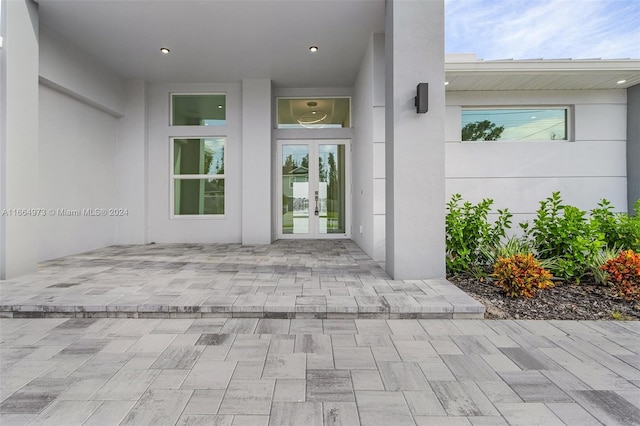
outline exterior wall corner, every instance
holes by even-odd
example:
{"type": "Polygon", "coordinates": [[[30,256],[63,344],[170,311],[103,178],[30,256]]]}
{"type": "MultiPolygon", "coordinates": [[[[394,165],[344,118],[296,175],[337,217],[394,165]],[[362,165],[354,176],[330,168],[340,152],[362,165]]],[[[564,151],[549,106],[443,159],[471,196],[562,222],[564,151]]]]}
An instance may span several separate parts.
{"type": "Polygon", "coordinates": [[[0,73],[1,82],[0,91],[0,209],[3,213],[0,217],[0,279],[7,279],[20,275],[35,271],[37,267],[38,239],[38,215],[17,213],[29,209],[38,209],[38,149],[39,135],[38,126],[33,124],[38,122],[39,98],[38,91],[39,47],[38,39],[39,21],[37,4],[31,1],[3,1],[2,26],[4,45],[0,51],[2,69],[0,73]]]}
{"type": "Polygon", "coordinates": [[[627,188],[628,212],[632,214],[635,202],[640,199],[640,85],[636,85],[627,89],[627,188]]]}

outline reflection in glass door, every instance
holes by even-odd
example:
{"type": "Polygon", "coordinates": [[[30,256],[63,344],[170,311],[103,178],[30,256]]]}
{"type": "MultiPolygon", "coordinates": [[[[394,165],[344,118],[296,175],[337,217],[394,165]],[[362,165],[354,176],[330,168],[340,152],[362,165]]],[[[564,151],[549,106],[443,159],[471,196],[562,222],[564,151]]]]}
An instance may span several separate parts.
{"type": "Polygon", "coordinates": [[[346,211],[345,198],[345,144],[320,144],[318,147],[318,167],[319,213],[318,232],[321,234],[345,234],[346,211]]]}
{"type": "Polygon", "coordinates": [[[348,196],[346,191],[348,187],[348,141],[279,141],[279,164],[280,168],[279,184],[281,200],[281,213],[279,227],[279,237],[284,238],[323,238],[348,236],[348,196]]]}
{"type": "Polygon", "coordinates": [[[282,228],[281,230],[283,234],[309,234],[309,145],[300,145],[288,144],[282,146],[282,228]]]}

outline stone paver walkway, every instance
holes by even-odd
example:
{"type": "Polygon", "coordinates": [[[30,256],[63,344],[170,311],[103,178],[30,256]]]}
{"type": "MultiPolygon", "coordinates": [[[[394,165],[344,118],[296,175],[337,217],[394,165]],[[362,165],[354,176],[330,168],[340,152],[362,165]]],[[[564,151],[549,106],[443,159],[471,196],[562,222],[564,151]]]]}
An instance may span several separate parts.
{"type": "Polygon", "coordinates": [[[439,320],[207,318],[199,319],[159,319],[63,318],[55,319],[0,319],[0,358],[1,362],[0,425],[270,425],[274,426],[369,425],[393,426],[412,425],[640,425],[640,322],[616,322],[439,320]]]}
{"type": "Polygon", "coordinates": [[[484,309],[482,305],[445,280],[426,280],[404,281],[391,280],[384,271],[351,240],[312,241],[288,240],[260,246],[244,246],[237,244],[162,244],[115,246],[41,263],[38,273],[7,281],[0,281],[0,317],[11,318],[62,317],[186,318],[231,317],[282,318],[483,318],[484,309]]]}
{"type": "Polygon", "coordinates": [[[212,245],[156,245],[111,247],[44,263],[37,274],[0,282],[0,425],[268,425],[272,426],[357,425],[592,425],[640,425],[640,322],[470,321],[461,318],[481,318],[484,307],[445,280],[394,281],[350,240],[335,241],[280,241],[268,246],[212,245]]]}

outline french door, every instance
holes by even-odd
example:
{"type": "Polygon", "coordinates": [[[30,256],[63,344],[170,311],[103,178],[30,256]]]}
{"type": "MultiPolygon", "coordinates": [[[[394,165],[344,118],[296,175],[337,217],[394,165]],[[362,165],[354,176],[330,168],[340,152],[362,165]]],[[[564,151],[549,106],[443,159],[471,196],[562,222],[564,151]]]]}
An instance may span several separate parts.
{"type": "Polygon", "coordinates": [[[279,204],[278,238],[344,238],[350,236],[350,195],[349,191],[350,185],[349,164],[350,140],[279,140],[278,145],[278,206],[279,204]]]}

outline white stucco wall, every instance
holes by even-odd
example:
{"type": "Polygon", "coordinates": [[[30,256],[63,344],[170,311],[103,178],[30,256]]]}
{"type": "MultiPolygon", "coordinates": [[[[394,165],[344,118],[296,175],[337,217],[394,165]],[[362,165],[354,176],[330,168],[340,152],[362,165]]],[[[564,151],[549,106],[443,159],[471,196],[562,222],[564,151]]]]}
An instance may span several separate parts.
{"type": "MultiPolygon", "coordinates": [[[[113,208],[118,207],[116,192],[116,141],[118,129],[118,119],[106,113],[41,84],[39,94],[40,135],[39,148],[39,207],[49,209],[78,209],[113,208]]],[[[49,215],[38,220],[39,260],[45,260],[107,246],[116,243],[116,217],[99,217],[85,216],[77,217],[53,216],[49,215]]]]}
{"type": "Polygon", "coordinates": [[[352,239],[368,254],[373,257],[373,239],[374,235],[373,224],[373,168],[364,166],[373,163],[373,35],[362,61],[354,87],[354,93],[352,109],[354,132],[352,147],[353,154],[352,158],[353,168],[352,178],[353,192],[353,198],[352,221],[354,229],[352,239]]]}
{"type": "Polygon", "coordinates": [[[373,151],[372,155],[373,171],[373,191],[374,195],[373,214],[373,258],[378,261],[383,261],[386,257],[386,199],[385,194],[386,190],[385,139],[385,101],[385,70],[386,66],[385,57],[385,34],[373,34],[373,128],[373,151]]]}
{"type": "MultiPolygon", "coordinates": [[[[133,133],[122,134],[122,122],[120,118],[125,112],[124,81],[96,58],[79,49],[76,45],[43,27],[39,39],[39,158],[39,208],[58,210],[129,208],[120,197],[118,172],[127,162],[118,163],[118,143],[133,133]]],[[[38,222],[38,256],[40,261],[77,253],[110,245],[118,242],[117,235],[118,216],[97,217],[93,216],[53,216],[49,214],[38,222]]],[[[135,90],[131,90],[128,97],[135,96],[135,90]]],[[[132,114],[127,120],[137,119],[132,114]]]]}
{"type": "Polygon", "coordinates": [[[384,71],[384,34],[373,34],[362,62],[354,87],[353,110],[354,131],[353,148],[353,238],[363,250],[375,260],[381,261],[385,260],[385,174],[384,71]]]}
{"type": "Polygon", "coordinates": [[[147,227],[147,193],[148,189],[147,178],[147,137],[148,133],[147,118],[147,83],[142,80],[126,80],[125,89],[124,115],[119,120],[119,130],[116,153],[117,207],[126,209],[127,214],[117,218],[117,244],[140,244],[148,242],[147,227]]]}
{"type": "Polygon", "coordinates": [[[96,58],[86,53],[48,28],[43,26],[40,31],[39,42],[40,48],[39,52],[40,68],[39,74],[41,83],[46,84],[98,108],[117,116],[121,116],[124,112],[124,84],[121,78],[96,58]]]}
{"type": "Polygon", "coordinates": [[[149,122],[148,163],[148,206],[149,242],[165,243],[180,242],[205,243],[241,243],[242,160],[241,131],[241,84],[170,84],[168,85],[150,85],[148,94],[149,122]],[[174,201],[170,199],[170,187],[173,183],[170,178],[170,137],[189,137],[226,136],[225,157],[225,217],[169,218],[174,201]],[[169,126],[169,107],[170,93],[226,93],[226,126],[169,126]]]}
{"type": "Polygon", "coordinates": [[[494,208],[508,208],[514,215],[514,223],[532,218],[539,206],[538,202],[559,190],[565,202],[585,210],[593,209],[601,198],[605,198],[612,202],[618,211],[626,211],[626,94],[624,90],[588,91],[446,92],[446,186],[447,200],[454,193],[460,193],[466,201],[477,202],[484,198],[494,198],[494,208]],[[569,126],[573,131],[569,141],[527,142],[461,142],[461,106],[537,106],[541,105],[569,106],[571,110],[569,126]]]}

